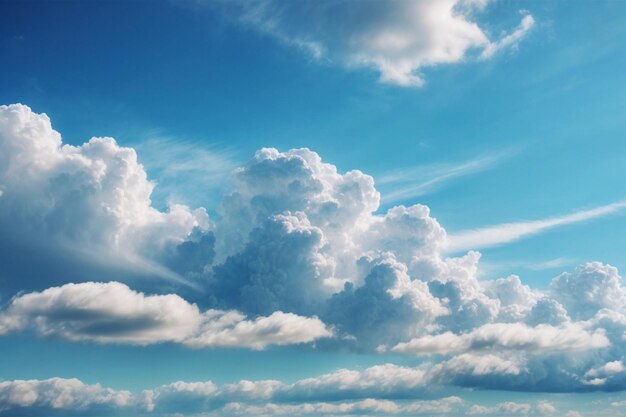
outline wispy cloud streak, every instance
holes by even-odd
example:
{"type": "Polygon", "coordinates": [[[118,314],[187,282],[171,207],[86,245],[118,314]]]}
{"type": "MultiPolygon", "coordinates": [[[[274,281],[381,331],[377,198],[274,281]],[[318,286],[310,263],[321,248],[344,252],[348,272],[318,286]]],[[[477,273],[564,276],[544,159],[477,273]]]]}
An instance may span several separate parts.
{"type": "Polygon", "coordinates": [[[377,178],[376,183],[384,188],[389,188],[391,191],[382,194],[382,203],[391,203],[421,196],[434,192],[448,183],[459,178],[492,169],[511,156],[514,152],[508,151],[474,158],[458,163],[442,163],[395,170],[377,178]]]}
{"type": "Polygon", "coordinates": [[[230,175],[238,164],[234,151],[227,149],[222,149],[193,141],[183,140],[167,136],[153,135],[134,146],[140,157],[140,162],[145,165],[150,177],[156,178],[158,185],[155,190],[157,197],[168,199],[195,205],[205,205],[211,201],[196,201],[200,187],[202,191],[202,196],[210,195],[212,191],[219,191],[226,183],[230,175]]]}
{"type": "Polygon", "coordinates": [[[578,211],[568,215],[539,220],[507,223],[462,231],[449,235],[447,249],[448,252],[459,252],[472,249],[478,249],[492,247],[508,243],[549,230],[556,227],[577,223],[613,214],[623,210],[626,206],[626,201],[621,201],[587,210],[578,211]]]}

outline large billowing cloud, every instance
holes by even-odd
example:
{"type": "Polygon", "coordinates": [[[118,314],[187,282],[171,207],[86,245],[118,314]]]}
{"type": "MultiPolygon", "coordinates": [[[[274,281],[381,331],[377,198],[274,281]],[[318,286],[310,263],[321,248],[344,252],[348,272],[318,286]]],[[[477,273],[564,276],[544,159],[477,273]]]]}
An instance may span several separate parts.
{"type": "Polygon", "coordinates": [[[534,25],[534,17],[523,11],[519,27],[507,29],[508,33],[495,40],[475,19],[484,9],[490,1],[458,0],[447,0],[367,2],[357,4],[353,2],[311,1],[293,3],[270,0],[257,2],[243,1],[226,3],[242,22],[288,45],[303,49],[315,59],[324,62],[331,62],[351,68],[362,67],[375,69],[380,75],[380,81],[401,86],[419,87],[425,83],[420,70],[438,65],[459,63],[471,59],[489,59],[502,50],[516,46],[534,25]]]}
{"type": "Polygon", "coordinates": [[[7,309],[0,313],[0,334],[32,327],[45,336],[54,336],[75,341],[92,341],[102,343],[124,343],[142,345],[164,342],[174,342],[193,347],[245,347],[261,349],[271,344],[280,345],[306,343],[333,335],[319,319],[299,316],[291,313],[275,312],[268,317],[258,317],[254,320],[246,320],[245,316],[236,311],[209,310],[202,313],[197,306],[189,303],[177,295],[146,295],[134,291],[119,282],[100,283],[88,282],[77,284],[69,284],[15,297],[7,309]]]}
{"type": "MultiPolygon", "coordinates": [[[[457,257],[446,256],[447,234],[425,205],[399,206],[382,212],[373,178],[357,170],[342,173],[310,149],[262,149],[234,173],[233,186],[216,209],[217,216],[209,223],[205,210],[174,206],[164,213],[149,202],[153,186],[132,149],[120,147],[111,139],[94,139],[81,146],[64,145],[47,118],[22,105],[0,106],[0,228],[3,238],[0,261],[14,267],[14,254],[28,255],[21,268],[3,268],[1,276],[14,286],[2,286],[5,309],[0,313],[0,332],[5,334],[26,329],[71,340],[142,345],[161,342],[182,343],[191,347],[244,347],[259,349],[272,345],[312,343],[323,347],[417,355],[428,363],[405,371],[415,383],[522,390],[573,391],[626,389],[625,355],[626,309],[624,283],[616,268],[596,262],[584,264],[572,272],[557,276],[546,290],[532,289],[515,275],[491,281],[478,280],[480,253],[472,251],[457,257]],[[91,263],[142,265],[154,275],[183,280],[194,287],[193,296],[178,286],[155,279],[134,280],[131,284],[118,282],[96,283],[93,276],[77,284],[58,269],[28,270],[27,265],[41,265],[58,258],[86,274],[101,275],[91,263]]],[[[289,389],[268,381],[251,389],[270,402],[286,398],[317,402],[329,400],[310,392],[345,393],[371,386],[375,398],[386,388],[396,393],[414,389],[416,385],[397,386],[405,370],[388,368],[397,381],[386,382],[384,373],[368,370],[369,383],[349,372],[323,377],[324,381],[300,381],[289,389]]],[[[370,394],[343,396],[343,400],[364,399],[370,394]]],[[[235,393],[228,401],[240,402],[235,393]]],[[[155,390],[152,397],[167,396],[155,390]]]]}
{"type": "MultiPolygon", "coordinates": [[[[113,138],[93,138],[81,146],[63,144],[59,133],[53,130],[49,118],[44,114],[37,114],[25,105],[0,106],[0,233],[4,240],[2,261],[8,266],[27,253],[29,257],[19,265],[28,268],[28,264],[53,263],[62,259],[73,264],[85,263],[114,264],[120,268],[144,270],[153,274],[174,276],[150,261],[162,253],[168,245],[177,244],[186,239],[194,229],[207,229],[208,219],[205,209],[191,210],[185,206],[173,204],[165,213],[152,206],[150,198],[154,185],[149,179],[133,148],[120,147],[113,138]]],[[[14,282],[20,278],[9,277],[14,282]]]]}

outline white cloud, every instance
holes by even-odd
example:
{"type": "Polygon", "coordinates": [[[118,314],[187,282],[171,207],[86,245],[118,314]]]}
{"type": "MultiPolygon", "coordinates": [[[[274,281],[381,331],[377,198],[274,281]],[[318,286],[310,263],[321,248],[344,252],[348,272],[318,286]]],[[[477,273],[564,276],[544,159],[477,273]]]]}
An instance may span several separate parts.
{"type": "Polygon", "coordinates": [[[468,411],[467,415],[490,415],[494,414],[501,415],[526,415],[530,413],[531,409],[531,405],[526,403],[522,403],[510,402],[508,401],[499,403],[492,407],[483,406],[477,405],[472,406],[468,411]]]}
{"type": "Polygon", "coordinates": [[[610,341],[606,336],[604,330],[600,329],[591,332],[579,325],[568,324],[558,327],[542,324],[532,327],[519,323],[494,323],[485,325],[475,329],[468,333],[458,335],[450,332],[416,338],[408,342],[398,344],[392,350],[396,352],[418,354],[442,354],[459,353],[477,350],[493,350],[498,351],[519,350],[529,353],[563,352],[592,350],[606,347],[610,345],[610,341]]]}
{"type": "Polygon", "coordinates": [[[7,309],[0,314],[0,334],[33,326],[43,336],[54,336],[75,341],[92,341],[100,343],[124,343],[142,345],[164,342],[176,342],[192,347],[246,347],[254,349],[262,349],[269,345],[279,345],[305,343],[333,335],[320,320],[277,311],[268,317],[260,317],[247,321],[245,316],[235,311],[208,310],[202,314],[198,307],[173,294],[163,295],[147,295],[133,291],[125,285],[117,282],[101,283],[88,282],[77,284],[69,284],[15,297],[7,309]]]}
{"type": "MultiPolygon", "coordinates": [[[[442,353],[454,355],[414,369],[391,365],[360,371],[344,370],[291,385],[269,381],[245,383],[216,389],[211,399],[239,403],[248,393],[261,401],[280,403],[284,399],[318,402],[398,396],[412,398],[424,384],[520,390],[617,390],[626,386],[624,372],[611,372],[626,355],[626,313],[623,302],[626,291],[616,268],[593,262],[554,279],[549,291],[537,291],[514,275],[492,281],[478,280],[479,252],[471,251],[459,257],[445,257],[447,233],[425,205],[400,206],[379,212],[379,194],[371,177],[357,170],[342,173],[308,149],[289,150],[263,149],[234,174],[232,190],[218,207],[219,216],[210,227],[204,211],[175,206],[167,214],[151,206],[152,186],[132,149],[119,147],[112,139],[95,139],[80,147],[64,146],[45,115],[36,115],[23,105],[0,107],[0,231],[8,244],[2,246],[0,277],[14,286],[1,286],[7,297],[19,291],[0,314],[0,333],[29,329],[66,340],[138,344],[169,342],[194,347],[245,347],[258,350],[271,345],[315,343],[324,347],[383,353],[391,347],[413,353],[442,353]],[[118,283],[65,284],[72,277],[47,271],[46,257],[74,272],[86,252],[104,264],[114,265],[127,255],[196,284],[198,291],[186,294],[176,285],[165,288],[151,280],[134,281],[142,293],[118,283]],[[16,253],[29,256],[20,266],[38,266],[46,275],[18,268],[7,269],[16,253]]],[[[615,212],[624,205],[620,203],[515,229],[504,240],[532,231],[615,212]]],[[[93,268],[84,271],[93,280],[93,268]]]]}
{"type": "Polygon", "coordinates": [[[410,279],[405,265],[399,262],[391,255],[387,254],[375,259],[365,257],[360,260],[361,267],[368,271],[364,284],[355,289],[350,284],[342,291],[333,295],[328,301],[327,310],[324,319],[336,325],[338,330],[355,337],[360,347],[376,346],[382,341],[390,343],[413,336],[434,319],[440,316],[449,314],[448,309],[436,298],[430,292],[427,284],[423,281],[410,279]]]}
{"type": "Polygon", "coordinates": [[[544,297],[537,301],[535,305],[532,308],[525,320],[529,325],[537,325],[542,323],[557,326],[563,323],[569,322],[570,318],[566,309],[557,301],[552,298],[544,297]]]}
{"type": "Polygon", "coordinates": [[[303,403],[295,405],[270,403],[259,406],[249,405],[238,403],[229,403],[220,410],[221,414],[247,415],[323,415],[361,415],[373,413],[375,415],[401,415],[444,414],[458,410],[463,401],[458,397],[449,397],[438,400],[428,400],[399,403],[387,400],[368,399],[351,402],[330,403],[326,402],[314,403],[303,403]]]}
{"type": "Polygon", "coordinates": [[[332,336],[332,332],[316,317],[311,318],[299,316],[292,313],[275,312],[267,317],[258,317],[253,320],[244,320],[245,316],[237,313],[211,310],[203,315],[203,322],[198,336],[187,339],[184,344],[193,347],[250,347],[254,349],[262,349],[269,345],[282,345],[308,343],[321,338],[332,336]]]}
{"type": "Polygon", "coordinates": [[[542,402],[537,403],[535,408],[539,414],[546,416],[550,416],[557,413],[558,409],[552,404],[551,403],[546,401],[542,401],[542,402]]]}
{"type": "Polygon", "coordinates": [[[427,383],[427,377],[424,370],[417,368],[406,367],[389,364],[372,366],[362,371],[343,369],[317,377],[304,379],[284,388],[285,395],[297,398],[301,397],[318,398],[325,396],[339,396],[343,395],[370,396],[396,395],[402,392],[406,393],[427,383]]]}
{"type": "Polygon", "coordinates": [[[166,213],[153,208],[150,199],[154,185],[149,180],[133,149],[120,147],[113,138],[94,138],[80,146],[63,145],[59,132],[53,131],[49,118],[44,114],[35,114],[25,105],[17,104],[8,106],[0,106],[0,183],[3,193],[0,203],[0,231],[4,238],[25,246],[33,258],[43,251],[36,263],[52,251],[80,254],[81,261],[87,257],[100,263],[127,264],[172,277],[164,268],[149,267],[152,261],[167,244],[179,244],[195,229],[205,229],[209,226],[205,209],[191,210],[185,206],[173,204],[166,213]]]}
{"type": "Polygon", "coordinates": [[[527,316],[529,312],[536,304],[541,295],[538,291],[532,289],[528,286],[523,284],[518,276],[513,275],[506,278],[502,278],[482,283],[486,294],[492,298],[500,302],[499,320],[504,321],[518,321],[527,316]]]}
{"type": "Polygon", "coordinates": [[[491,354],[477,355],[469,353],[465,353],[435,365],[430,372],[430,376],[446,381],[452,381],[457,378],[465,375],[476,376],[480,377],[494,375],[502,375],[506,376],[519,375],[522,371],[520,363],[515,358],[511,359],[505,359],[499,356],[491,354]]]}
{"type": "Polygon", "coordinates": [[[229,4],[230,8],[236,10],[241,21],[271,36],[288,45],[304,49],[315,59],[333,62],[352,68],[374,68],[380,75],[380,81],[406,87],[420,87],[425,83],[420,70],[438,65],[459,63],[478,56],[482,59],[490,58],[498,51],[516,46],[535,23],[531,15],[525,14],[518,28],[497,40],[490,40],[488,34],[472,17],[485,9],[487,1],[479,3],[455,0],[434,0],[411,2],[395,0],[383,3],[369,2],[356,7],[354,3],[325,1],[292,3],[267,0],[262,2],[240,2],[236,8],[229,4]]]}
{"type": "Polygon", "coordinates": [[[623,362],[619,360],[608,362],[601,366],[594,368],[588,370],[584,375],[583,383],[590,385],[602,385],[606,384],[609,379],[619,374],[623,374],[626,369],[623,362]]]}
{"type": "Polygon", "coordinates": [[[616,213],[622,210],[626,207],[626,202],[618,202],[588,210],[583,210],[568,215],[540,220],[513,223],[509,223],[457,232],[448,236],[448,241],[447,252],[461,252],[471,249],[478,249],[496,246],[508,243],[543,232],[556,227],[582,222],[616,213]]]}
{"type": "Polygon", "coordinates": [[[626,306],[626,289],[618,272],[617,268],[597,262],[590,262],[577,267],[573,273],[564,273],[553,279],[550,285],[554,298],[563,304],[573,318],[578,319],[589,319],[601,309],[606,308],[623,313],[626,306]]]}
{"type": "MultiPolygon", "coordinates": [[[[433,394],[433,383],[464,373],[478,376],[499,375],[514,377],[520,373],[520,369],[511,369],[506,360],[489,355],[482,357],[467,355],[451,362],[433,366],[427,374],[417,368],[401,367],[390,364],[376,366],[360,371],[341,370],[314,378],[305,379],[290,384],[276,380],[242,381],[221,386],[211,381],[179,381],[135,393],[104,388],[98,384],[88,385],[76,379],[52,378],[48,380],[8,381],[0,382],[0,414],[20,416],[45,415],[116,415],[121,412],[125,415],[142,415],[146,412],[155,416],[202,415],[210,416],[251,415],[397,415],[402,416],[443,414],[448,415],[541,415],[550,416],[558,413],[558,409],[548,401],[542,400],[533,404],[507,401],[491,405],[472,404],[457,396],[423,399],[433,394]]],[[[621,407],[622,403],[614,402],[610,406],[621,407]]]]}
{"type": "MultiPolygon", "coordinates": [[[[376,399],[376,404],[394,406],[392,402],[386,400],[392,398],[416,398],[422,393],[427,382],[425,371],[417,368],[405,367],[389,364],[372,366],[360,371],[344,369],[315,377],[303,379],[290,384],[275,380],[245,381],[218,386],[210,381],[188,383],[182,381],[143,391],[142,396],[143,407],[150,411],[174,413],[182,402],[193,412],[216,410],[225,405],[224,411],[241,413],[261,410],[269,408],[247,408],[251,406],[258,407],[259,402],[272,402],[267,406],[276,410],[305,411],[312,407],[322,413],[340,412],[338,408],[327,407],[325,402],[351,401],[362,399],[367,401],[345,403],[345,413],[350,410],[357,411],[358,406],[348,404],[374,405],[370,399],[376,399]],[[284,404],[292,404],[295,408],[290,408],[284,404]]],[[[459,403],[459,399],[454,397],[433,401],[428,401],[411,403],[396,409],[405,412],[433,412],[436,408],[444,409],[459,403]]]]}
{"type": "Polygon", "coordinates": [[[0,381],[0,413],[4,415],[19,415],[21,410],[29,408],[43,410],[78,410],[85,413],[104,408],[114,409],[131,405],[133,400],[131,393],[127,391],[118,391],[102,387],[98,384],[88,385],[77,379],[52,378],[45,380],[24,380],[0,381]]]}

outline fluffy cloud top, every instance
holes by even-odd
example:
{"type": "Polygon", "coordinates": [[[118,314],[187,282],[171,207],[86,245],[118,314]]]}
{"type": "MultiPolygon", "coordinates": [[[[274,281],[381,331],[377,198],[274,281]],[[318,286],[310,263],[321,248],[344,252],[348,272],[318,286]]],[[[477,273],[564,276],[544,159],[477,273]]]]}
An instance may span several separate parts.
{"type": "Polygon", "coordinates": [[[578,319],[589,319],[602,308],[623,312],[626,305],[626,290],[617,269],[609,265],[604,265],[598,262],[591,262],[578,267],[573,273],[564,273],[554,279],[551,284],[556,299],[562,303],[573,318],[578,319]]]}
{"type": "Polygon", "coordinates": [[[422,69],[439,65],[459,63],[471,58],[488,59],[503,49],[514,47],[524,38],[534,25],[534,18],[525,11],[518,27],[499,39],[492,40],[486,30],[475,21],[476,17],[490,1],[445,0],[433,0],[414,2],[395,0],[382,3],[372,2],[357,5],[351,2],[313,1],[298,2],[297,6],[288,2],[267,0],[260,2],[240,2],[229,5],[243,22],[271,36],[288,45],[303,49],[311,54],[315,59],[334,62],[349,67],[365,67],[375,69],[380,75],[380,81],[401,86],[418,87],[425,83],[420,73],[422,69]]]}
{"type": "Polygon", "coordinates": [[[133,148],[120,147],[113,138],[94,138],[80,146],[63,145],[59,132],[54,131],[46,114],[37,114],[25,105],[0,106],[0,234],[33,255],[58,257],[69,252],[90,258],[95,262],[120,264],[166,275],[165,269],[159,269],[147,261],[161,254],[168,245],[181,243],[195,229],[207,229],[208,218],[205,209],[191,210],[183,205],[172,205],[166,213],[152,207],[150,198],[154,185],[149,179],[133,148]]]}
{"type": "Polygon", "coordinates": [[[162,342],[177,342],[193,347],[245,347],[261,349],[271,344],[281,345],[299,343],[305,343],[333,335],[320,320],[277,311],[268,317],[259,317],[254,320],[246,320],[245,316],[235,311],[209,310],[202,313],[196,305],[189,303],[177,295],[147,295],[133,291],[125,285],[117,282],[101,283],[88,282],[77,284],[69,284],[15,297],[7,309],[0,314],[0,334],[33,326],[43,336],[55,336],[74,341],[92,341],[102,343],[124,343],[144,345],[162,342]]]}

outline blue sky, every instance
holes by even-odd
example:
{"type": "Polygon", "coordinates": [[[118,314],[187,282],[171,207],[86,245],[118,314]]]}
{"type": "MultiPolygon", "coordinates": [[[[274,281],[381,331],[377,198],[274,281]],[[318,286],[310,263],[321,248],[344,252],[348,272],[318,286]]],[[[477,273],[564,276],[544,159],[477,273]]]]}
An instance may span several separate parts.
{"type": "Polygon", "coordinates": [[[280,2],[270,0],[255,2],[0,1],[0,208],[0,415],[81,415],[285,415],[549,415],[569,417],[624,414],[626,290],[619,272],[625,270],[626,197],[621,180],[626,164],[625,2],[562,1],[280,2]],[[256,387],[243,393],[226,384],[251,379],[256,387]],[[280,380],[260,394],[262,380],[280,380]],[[71,400],[58,401],[64,388],[71,400]]]}

